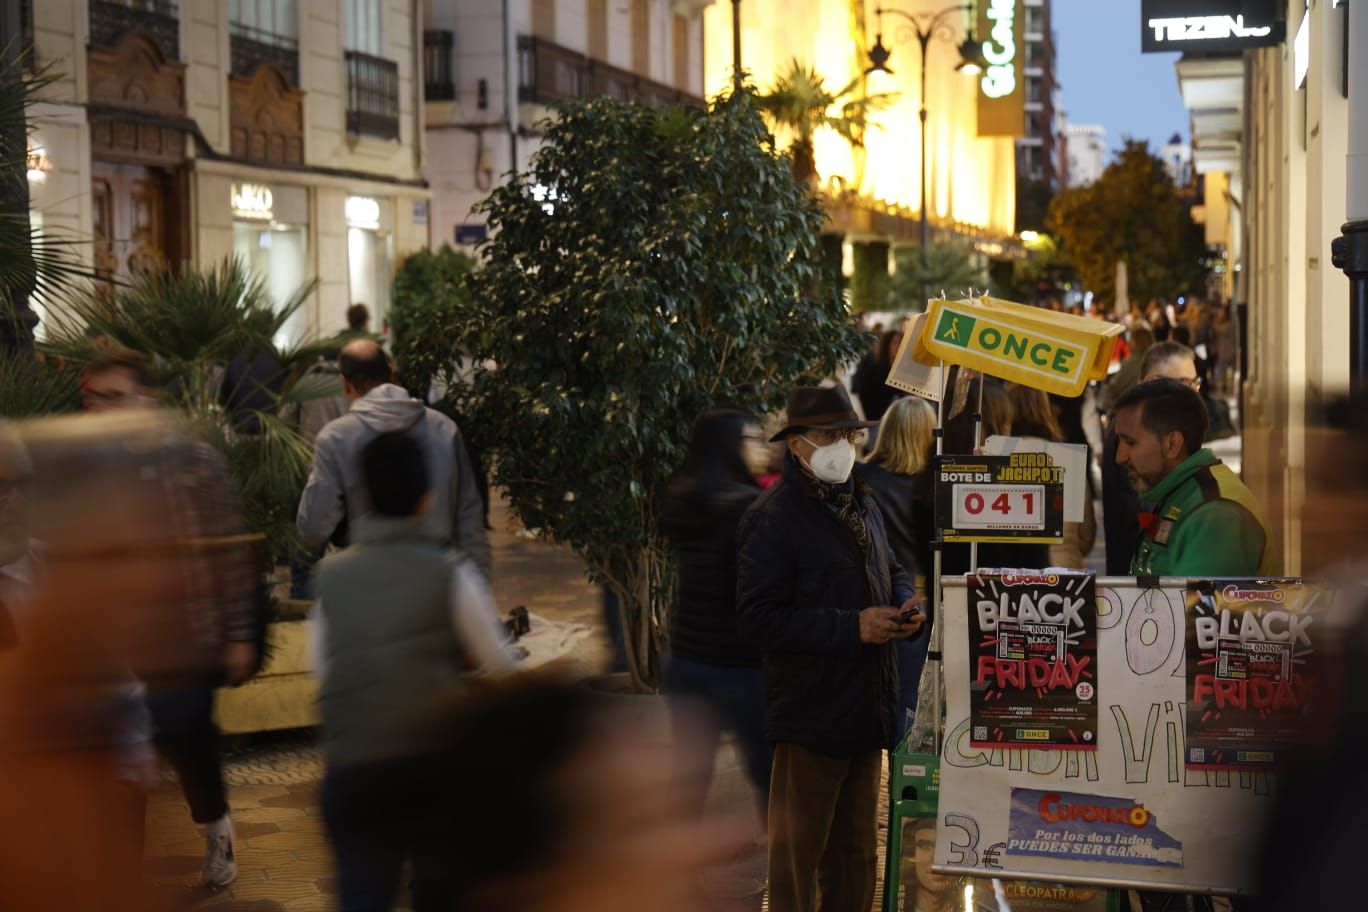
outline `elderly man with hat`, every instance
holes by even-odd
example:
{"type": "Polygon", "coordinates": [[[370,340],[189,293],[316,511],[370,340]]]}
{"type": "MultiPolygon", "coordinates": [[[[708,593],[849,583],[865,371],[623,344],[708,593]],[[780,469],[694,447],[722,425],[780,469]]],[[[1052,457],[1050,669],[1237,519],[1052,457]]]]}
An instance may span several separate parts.
{"type": "Polygon", "coordinates": [[[769,811],[769,908],[775,912],[870,909],[876,876],[876,819],[882,751],[894,745],[898,699],[897,661],[892,641],[918,635],[925,620],[908,575],[895,559],[875,498],[852,476],[857,444],[872,423],[860,420],[843,388],[797,388],[789,398],[787,424],[773,439],[788,446],[781,481],[759,498],[739,523],[737,614],[740,633],[763,647],[767,736],[775,744],[769,811]]]}

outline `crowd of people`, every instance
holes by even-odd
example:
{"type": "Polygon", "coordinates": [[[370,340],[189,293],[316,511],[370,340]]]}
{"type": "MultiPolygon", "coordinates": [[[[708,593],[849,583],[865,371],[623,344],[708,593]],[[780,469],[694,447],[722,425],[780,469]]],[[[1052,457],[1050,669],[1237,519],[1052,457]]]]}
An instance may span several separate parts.
{"type": "MultiPolygon", "coordinates": [[[[927,657],[934,523],[931,474],[936,418],[932,405],[881,384],[903,341],[899,330],[884,333],[852,378],[855,401],[840,382],[794,389],[779,417],[720,407],[696,418],[683,465],[664,494],[661,530],[673,549],[678,577],[664,680],[674,723],[675,763],[667,774],[636,756],[632,726],[564,682],[520,674],[497,610],[482,488],[457,424],[396,383],[389,354],[361,325],[316,372],[322,385],[336,378],[331,416],[312,419],[313,463],[297,512],[301,573],[314,594],[311,657],[319,682],[325,774],[320,795],[344,912],[380,912],[393,906],[407,865],[414,910],[701,908],[693,871],[736,850],[738,831],[701,814],[720,737],[734,733],[767,835],[769,908],[777,912],[870,909],[874,895],[881,758],[903,738],[927,657]]],[[[232,820],[211,713],[215,687],[243,682],[260,668],[267,592],[253,537],[243,531],[222,458],[162,413],[146,361],[113,348],[84,371],[85,414],[0,432],[0,815],[44,818],[36,838],[0,837],[0,908],[34,908],[57,887],[67,908],[144,909],[139,869],[145,797],[157,750],[173,767],[206,843],[202,882],[219,888],[237,875],[232,820]],[[57,877],[52,865],[78,852],[83,876],[57,877]],[[99,503],[118,523],[85,522],[87,504],[99,503]]],[[[970,453],[989,435],[1085,445],[1100,468],[1100,492],[1089,475],[1084,522],[1069,524],[1059,545],[984,545],[979,566],[1086,568],[1098,534],[1094,501],[1102,502],[1108,574],[1266,576],[1279,570],[1265,520],[1248,487],[1206,447],[1215,414],[1207,389],[1234,355],[1218,311],[1209,323],[1159,307],[1132,311],[1120,369],[1089,395],[1073,401],[966,372],[948,401],[982,402],[980,423],[968,408],[946,410],[945,452],[970,453]]],[[[945,573],[969,570],[967,547],[945,547],[945,573]]]]}

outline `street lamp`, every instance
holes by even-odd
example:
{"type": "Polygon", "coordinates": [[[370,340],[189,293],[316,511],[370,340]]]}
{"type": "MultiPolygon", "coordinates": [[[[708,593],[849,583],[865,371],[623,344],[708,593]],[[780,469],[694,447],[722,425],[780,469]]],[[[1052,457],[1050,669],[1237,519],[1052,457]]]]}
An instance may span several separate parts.
{"type": "MultiPolygon", "coordinates": [[[[921,160],[920,258],[924,276],[929,263],[929,227],[927,185],[927,126],[928,112],[926,101],[928,47],[933,38],[939,37],[948,42],[954,42],[955,32],[949,18],[958,13],[973,13],[973,4],[962,4],[931,13],[911,13],[897,9],[876,8],[879,25],[875,46],[868,51],[871,64],[866,73],[881,71],[893,74],[886,65],[892,53],[882,43],[882,21],[885,13],[903,18],[908,24],[899,26],[894,36],[900,40],[915,38],[920,48],[920,126],[921,160]]],[[[986,64],[981,43],[975,40],[971,34],[959,46],[961,60],[955,69],[965,73],[974,74],[982,71],[986,64]]]]}

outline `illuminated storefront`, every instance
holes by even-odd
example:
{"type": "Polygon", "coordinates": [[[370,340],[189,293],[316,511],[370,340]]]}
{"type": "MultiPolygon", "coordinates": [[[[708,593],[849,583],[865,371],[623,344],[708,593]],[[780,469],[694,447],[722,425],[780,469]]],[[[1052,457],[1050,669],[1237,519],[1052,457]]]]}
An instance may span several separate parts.
{"type": "Polygon", "coordinates": [[[344,210],[347,227],[348,273],[351,302],[365,305],[370,309],[373,328],[385,328],[391,293],[392,265],[392,200],[363,196],[347,196],[344,210]]]}
{"type": "MultiPolygon", "coordinates": [[[[928,63],[928,198],[932,225],[960,233],[1002,237],[1013,234],[1015,214],[1015,145],[1011,135],[979,136],[980,78],[958,72],[959,43],[965,36],[969,22],[955,23],[953,40],[931,40],[928,63]]],[[[884,40],[892,52],[891,73],[875,72],[865,79],[869,93],[897,93],[891,107],[872,115],[863,155],[830,130],[819,131],[813,143],[822,190],[831,197],[848,190],[873,206],[914,217],[920,206],[919,64],[917,42],[907,37],[893,17],[885,17],[884,40]]],[[[762,91],[795,60],[815,68],[834,92],[869,67],[867,52],[878,30],[874,0],[746,0],[742,4],[742,63],[762,91]]],[[[731,81],[731,5],[715,3],[705,11],[705,85],[710,96],[725,90],[731,81]]],[[[902,0],[897,5],[906,12],[936,12],[948,6],[944,1],[902,0]]],[[[1000,57],[1005,50],[1000,44],[993,49],[1000,57]]]]}
{"type": "MultiPolygon", "coordinates": [[[[233,220],[232,226],[233,252],[258,277],[263,280],[275,305],[279,307],[312,277],[309,255],[308,191],[304,187],[242,182],[233,182],[230,191],[230,204],[233,220]]],[[[298,342],[305,337],[308,320],[307,314],[297,311],[285,324],[276,340],[278,345],[287,346],[298,342]]]]}

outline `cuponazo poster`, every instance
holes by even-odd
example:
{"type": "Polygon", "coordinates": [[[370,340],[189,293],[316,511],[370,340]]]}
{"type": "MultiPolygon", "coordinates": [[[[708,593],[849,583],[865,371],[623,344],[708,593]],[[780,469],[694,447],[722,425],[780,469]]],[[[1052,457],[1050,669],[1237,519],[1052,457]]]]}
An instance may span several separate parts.
{"type": "Polygon", "coordinates": [[[1095,585],[1092,574],[1022,572],[979,575],[968,577],[971,734],[972,747],[1032,747],[1095,750],[1098,727],[1097,692],[1097,627],[1095,585]]]}
{"type": "Polygon", "coordinates": [[[1193,768],[1222,769],[1255,769],[1275,767],[1286,749],[1294,743],[1303,715],[1309,710],[1318,676],[1317,648],[1318,618],[1322,602],[1329,602],[1325,592],[1293,582],[1241,581],[1200,581],[1189,586],[1186,598],[1187,627],[1186,660],[1187,681],[1186,764],[1193,768]]]}

